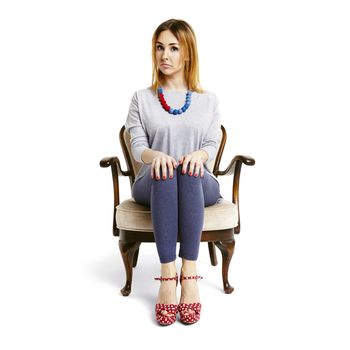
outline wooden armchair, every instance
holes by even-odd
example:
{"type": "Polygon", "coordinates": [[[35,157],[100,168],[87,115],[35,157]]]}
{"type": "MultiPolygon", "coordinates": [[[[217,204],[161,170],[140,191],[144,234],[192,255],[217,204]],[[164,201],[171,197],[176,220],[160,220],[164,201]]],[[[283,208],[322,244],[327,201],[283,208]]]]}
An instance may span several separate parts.
{"type": "MultiPolygon", "coordinates": [[[[150,207],[138,204],[132,197],[120,203],[119,194],[119,176],[128,176],[132,187],[136,176],[142,164],[135,161],[131,153],[130,136],[123,125],[119,134],[119,138],[127,165],[128,171],[123,171],[118,157],[103,158],[100,162],[100,166],[105,168],[111,166],[114,192],[113,221],[113,236],[119,236],[119,246],[126,272],[126,284],[121,290],[122,295],[128,296],[131,291],[133,267],[136,267],[141,242],[155,242],[153,232],[150,207]]],[[[223,286],[225,293],[231,293],[235,289],[229,284],[228,277],[229,265],[234,251],[235,243],[234,234],[240,233],[239,186],[240,175],[242,163],[251,166],[255,164],[255,159],[241,155],[236,155],[224,171],[219,170],[220,163],[227,137],[225,128],[221,124],[221,141],[215,159],[207,165],[216,177],[233,175],[232,201],[228,201],[223,198],[221,202],[205,208],[204,217],[204,225],[200,242],[208,242],[210,259],[213,266],[217,266],[216,245],[222,253],[222,270],[223,286]]]]}

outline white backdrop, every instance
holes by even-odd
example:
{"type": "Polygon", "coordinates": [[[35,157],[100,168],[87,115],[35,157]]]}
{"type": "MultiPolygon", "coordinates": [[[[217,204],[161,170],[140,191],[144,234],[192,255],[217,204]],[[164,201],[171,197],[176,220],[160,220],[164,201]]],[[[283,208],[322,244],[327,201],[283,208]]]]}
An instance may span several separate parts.
{"type": "MultiPolygon", "coordinates": [[[[349,349],[350,341],[347,335],[350,313],[348,200],[349,196],[348,133],[350,80],[349,9],[347,1],[172,1],[2,1],[0,7],[0,58],[1,242],[0,246],[1,286],[0,292],[1,348],[10,350],[32,347],[38,349],[115,349],[130,342],[134,348],[146,345],[156,349],[201,346],[231,346],[236,349],[349,349]],[[203,308],[201,320],[195,325],[186,327],[179,322],[167,328],[158,326],[154,317],[154,304],[158,293],[160,265],[154,244],[141,244],[138,266],[134,271],[133,289],[129,297],[121,296],[125,275],[117,238],[112,235],[113,194],[110,169],[99,168],[99,160],[107,156],[117,156],[126,168],[117,133],[125,122],[132,93],[151,84],[151,40],[153,32],[160,23],[171,18],[183,19],[191,24],[197,35],[202,86],[218,95],[224,124],[229,136],[222,162],[222,170],[236,154],[250,155],[257,161],[254,167],[242,166],[240,193],[241,232],[236,238],[236,249],[229,271],[229,280],[236,290],[228,296],[222,292],[221,256],[218,250],[219,266],[211,267],[206,244],[202,243],[198,263],[198,273],[205,277],[199,282],[203,308]]],[[[226,199],[231,199],[232,179],[220,178],[221,192],[226,199]]],[[[122,200],[130,197],[129,179],[120,179],[122,200]]]]}

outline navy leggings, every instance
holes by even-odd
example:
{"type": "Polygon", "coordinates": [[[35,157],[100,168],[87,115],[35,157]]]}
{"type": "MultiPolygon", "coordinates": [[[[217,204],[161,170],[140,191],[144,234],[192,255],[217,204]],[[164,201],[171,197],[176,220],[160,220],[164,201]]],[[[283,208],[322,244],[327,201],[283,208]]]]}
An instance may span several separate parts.
{"type": "Polygon", "coordinates": [[[173,172],[174,176],[170,180],[168,168],[166,180],[162,180],[162,169],[160,166],[160,180],[153,179],[149,172],[135,182],[132,187],[132,196],[136,202],[150,207],[153,227],[153,231],[159,257],[161,263],[173,262],[176,258],[176,246],[178,235],[180,243],[179,257],[189,260],[197,260],[199,251],[199,247],[204,221],[204,207],[215,204],[221,196],[219,183],[212,177],[208,173],[205,167],[203,177],[188,176],[190,163],[189,163],[185,174],[181,173],[183,164],[179,164],[173,172]]]}

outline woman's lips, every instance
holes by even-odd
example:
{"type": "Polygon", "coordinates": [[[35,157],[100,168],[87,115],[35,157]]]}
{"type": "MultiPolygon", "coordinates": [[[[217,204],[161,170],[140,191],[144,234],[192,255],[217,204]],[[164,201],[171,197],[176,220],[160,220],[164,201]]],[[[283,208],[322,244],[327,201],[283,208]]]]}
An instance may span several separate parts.
{"type": "Polygon", "coordinates": [[[162,64],[161,66],[165,68],[167,68],[172,67],[170,65],[162,64]]]}

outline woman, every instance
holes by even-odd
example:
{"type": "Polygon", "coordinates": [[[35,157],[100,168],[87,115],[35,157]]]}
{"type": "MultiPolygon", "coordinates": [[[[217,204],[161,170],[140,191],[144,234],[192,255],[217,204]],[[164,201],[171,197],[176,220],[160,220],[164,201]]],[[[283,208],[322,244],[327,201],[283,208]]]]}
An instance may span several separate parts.
{"type": "Polygon", "coordinates": [[[161,281],[156,307],[156,318],[160,325],[169,325],[176,321],[176,313],[180,312],[180,320],[187,324],[194,323],[199,320],[201,308],[197,279],[202,277],[197,275],[196,266],[204,219],[204,207],[216,204],[221,197],[218,181],[207,166],[208,162],[214,159],[220,142],[221,132],[220,115],[216,94],[199,88],[198,59],[195,35],[190,25],[182,20],[171,19],[159,25],[152,38],[153,80],[152,86],[135,92],[132,97],[127,120],[125,126],[131,137],[131,151],[134,159],[143,164],[132,187],[132,195],[136,202],[151,207],[153,230],[161,266],[161,277],[155,278],[161,281]],[[180,303],[177,305],[176,292],[178,277],[175,264],[176,256],[176,248],[178,233],[180,244],[179,257],[183,258],[180,277],[181,291],[180,303]]]}

